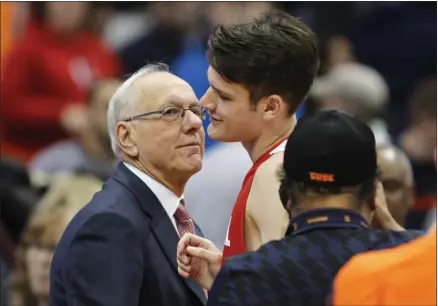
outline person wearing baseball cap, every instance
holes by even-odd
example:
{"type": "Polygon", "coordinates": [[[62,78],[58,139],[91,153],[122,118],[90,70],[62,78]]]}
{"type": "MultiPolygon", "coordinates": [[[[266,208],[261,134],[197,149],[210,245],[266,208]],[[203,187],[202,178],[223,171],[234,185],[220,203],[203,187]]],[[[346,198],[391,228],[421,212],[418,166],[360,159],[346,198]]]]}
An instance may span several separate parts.
{"type": "MultiPolygon", "coordinates": [[[[354,255],[364,251],[387,248],[410,241],[421,234],[417,231],[406,231],[397,224],[388,212],[382,186],[378,179],[379,174],[374,134],[366,124],[349,114],[335,110],[317,112],[300,120],[288,140],[280,176],[281,181],[280,196],[291,217],[289,230],[283,239],[270,242],[262,246],[258,251],[232,257],[225,262],[215,280],[209,294],[208,305],[243,305],[262,306],[269,305],[320,306],[327,302],[333,279],[338,269],[354,255]],[[372,229],[370,225],[374,214],[383,229],[372,229]]],[[[195,265],[212,266],[211,262],[204,264],[197,258],[192,258],[190,269],[202,273],[210,273],[195,265]]]]}

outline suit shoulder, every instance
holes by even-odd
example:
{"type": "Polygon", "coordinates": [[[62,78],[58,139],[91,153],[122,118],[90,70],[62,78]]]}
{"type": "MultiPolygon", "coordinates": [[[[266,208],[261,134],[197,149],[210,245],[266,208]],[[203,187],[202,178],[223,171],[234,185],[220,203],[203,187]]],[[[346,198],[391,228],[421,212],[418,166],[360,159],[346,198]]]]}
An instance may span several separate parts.
{"type": "Polygon", "coordinates": [[[101,214],[109,214],[120,215],[120,216],[130,220],[135,224],[139,226],[144,222],[143,217],[147,215],[142,213],[141,208],[135,196],[124,186],[118,182],[110,178],[103,186],[101,191],[95,194],[95,195],[88,205],[84,208],[82,213],[86,216],[88,215],[101,214]]]}
{"type": "Polygon", "coordinates": [[[84,243],[100,241],[104,244],[113,243],[121,244],[122,243],[127,243],[131,245],[137,244],[140,238],[140,229],[134,226],[130,220],[122,215],[113,212],[103,211],[85,215],[80,213],[74,217],[65,230],[58,244],[54,255],[53,262],[54,264],[63,258],[70,257],[71,254],[70,250],[75,247],[84,243]]]}
{"type": "Polygon", "coordinates": [[[84,218],[83,227],[96,227],[97,232],[102,231],[106,226],[111,229],[118,230],[125,227],[134,227],[133,222],[128,218],[122,214],[116,211],[104,211],[100,212],[97,212],[91,215],[86,218],[84,218]]]}
{"type": "Polygon", "coordinates": [[[139,236],[140,230],[130,219],[117,212],[104,211],[88,214],[82,214],[79,212],[72,220],[67,227],[59,243],[59,248],[69,248],[69,246],[81,237],[110,237],[106,240],[123,235],[127,235],[127,232],[135,241],[135,237],[139,236]]]}
{"type": "Polygon", "coordinates": [[[60,242],[61,245],[70,244],[78,234],[85,232],[90,232],[92,228],[98,234],[104,235],[117,230],[131,230],[139,232],[144,230],[145,225],[144,214],[141,213],[139,205],[137,205],[135,197],[131,196],[129,191],[123,191],[124,187],[113,180],[109,179],[102,188],[102,190],[96,193],[88,204],[83,207],[73,218],[69,224],[60,242]]]}

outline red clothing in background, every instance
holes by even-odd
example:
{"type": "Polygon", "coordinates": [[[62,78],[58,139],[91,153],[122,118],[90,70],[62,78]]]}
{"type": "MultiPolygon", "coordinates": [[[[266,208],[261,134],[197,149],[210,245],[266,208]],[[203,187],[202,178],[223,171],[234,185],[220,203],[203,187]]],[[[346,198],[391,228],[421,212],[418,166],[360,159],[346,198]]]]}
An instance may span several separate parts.
{"type": "Polygon", "coordinates": [[[86,33],[77,34],[73,37],[60,37],[41,27],[31,26],[23,39],[16,44],[6,55],[2,64],[1,91],[2,127],[1,151],[3,155],[25,162],[29,160],[37,151],[51,144],[68,136],[63,130],[60,123],[60,116],[64,107],[73,103],[86,103],[87,95],[89,89],[94,80],[102,77],[119,76],[119,64],[114,54],[108,50],[100,39],[94,35],[86,33]]]}

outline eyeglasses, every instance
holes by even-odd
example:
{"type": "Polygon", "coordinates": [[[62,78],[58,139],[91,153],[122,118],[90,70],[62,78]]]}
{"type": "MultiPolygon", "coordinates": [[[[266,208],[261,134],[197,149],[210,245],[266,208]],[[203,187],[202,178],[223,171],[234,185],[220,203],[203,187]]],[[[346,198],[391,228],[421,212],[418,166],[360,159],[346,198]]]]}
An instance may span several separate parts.
{"type": "Polygon", "coordinates": [[[150,116],[159,115],[155,118],[160,119],[166,122],[173,122],[178,121],[183,119],[186,111],[190,111],[202,120],[206,119],[207,110],[199,106],[193,106],[189,108],[185,108],[181,106],[174,106],[170,106],[166,107],[161,110],[144,113],[128,118],[122,121],[129,122],[150,116]]]}

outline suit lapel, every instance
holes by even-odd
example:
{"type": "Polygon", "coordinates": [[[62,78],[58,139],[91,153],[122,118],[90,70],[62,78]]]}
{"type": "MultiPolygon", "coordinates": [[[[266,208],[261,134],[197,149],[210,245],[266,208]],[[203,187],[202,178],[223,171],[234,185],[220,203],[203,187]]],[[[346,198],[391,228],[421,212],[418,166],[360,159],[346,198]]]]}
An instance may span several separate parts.
{"type": "Polygon", "coordinates": [[[194,222],[195,232],[195,233],[197,236],[204,237],[202,232],[200,228],[196,223],[197,222],[192,221],[194,222]]]}
{"type": "MultiPolygon", "coordinates": [[[[152,229],[154,234],[156,238],[163,250],[168,260],[174,269],[177,274],[177,269],[176,248],[179,238],[172,223],[166,218],[156,222],[152,222],[152,229]]],[[[198,297],[205,305],[207,300],[202,287],[192,280],[190,279],[183,279],[186,284],[198,297]]]]}
{"type": "MultiPolygon", "coordinates": [[[[152,218],[151,227],[152,231],[157,241],[162,249],[165,256],[177,274],[177,269],[176,248],[179,241],[179,237],[175,229],[166,212],[157,198],[147,185],[121,163],[120,163],[114,177],[118,181],[133,192],[143,211],[152,218]]],[[[189,288],[196,294],[203,304],[206,304],[207,300],[202,288],[197,283],[190,279],[184,279],[184,281],[189,288]]],[[[198,235],[201,233],[198,227],[195,225],[195,230],[198,235]]]]}

